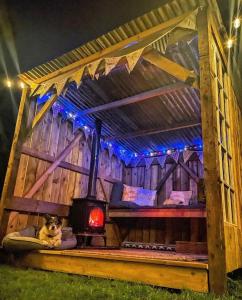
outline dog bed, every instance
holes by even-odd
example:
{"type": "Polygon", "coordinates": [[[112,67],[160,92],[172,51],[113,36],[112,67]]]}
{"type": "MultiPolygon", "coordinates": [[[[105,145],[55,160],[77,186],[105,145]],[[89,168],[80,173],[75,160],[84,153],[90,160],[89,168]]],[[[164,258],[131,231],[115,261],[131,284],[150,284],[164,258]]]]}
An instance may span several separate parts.
{"type": "Polygon", "coordinates": [[[53,248],[44,244],[42,241],[36,238],[38,229],[36,227],[32,226],[22,230],[18,232],[12,232],[5,236],[2,242],[3,247],[6,251],[13,252],[25,251],[36,250],[48,250],[46,249],[62,250],[71,249],[76,247],[77,241],[75,236],[72,232],[72,228],[68,227],[64,227],[62,230],[62,241],[61,246],[53,248]]]}

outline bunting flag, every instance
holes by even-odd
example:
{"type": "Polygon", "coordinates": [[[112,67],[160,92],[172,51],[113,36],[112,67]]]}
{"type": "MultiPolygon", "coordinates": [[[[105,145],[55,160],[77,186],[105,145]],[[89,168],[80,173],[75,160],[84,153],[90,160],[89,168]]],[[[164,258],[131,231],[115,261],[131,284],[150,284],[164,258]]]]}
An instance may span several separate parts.
{"type": "Polygon", "coordinates": [[[167,155],[164,155],[160,156],[156,157],[156,158],[158,162],[162,169],[163,168],[164,168],[167,157],[167,155]]]}
{"type": "Polygon", "coordinates": [[[52,105],[53,118],[54,117],[55,119],[58,115],[58,114],[62,112],[64,108],[63,107],[60,103],[56,102],[52,105]]]}
{"type": "Polygon", "coordinates": [[[203,164],[203,151],[198,151],[197,154],[199,159],[202,164],[203,164]]]}
{"type": "Polygon", "coordinates": [[[98,73],[94,75],[95,79],[98,80],[100,76],[100,74],[98,73]]]}
{"type": "Polygon", "coordinates": [[[52,86],[53,84],[53,82],[49,82],[51,83],[41,84],[38,88],[33,94],[34,95],[32,96],[39,95],[40,98],[44,96],[43,95],[47,93],[52,86]]]}
{"type": "Polygon", "coordinates": [[[179,158],[180,152],[179,151],[175,151],[168,156],[170,157],[177,163],[179,158]]]}
{"type": "Polygon", "coordinates": [[[32,96],[37,90],[38,88],[39,90],[40,85],[37,84],[33,82],[32,81],[29,85],[30,89],[30,96],[32,96]]]}
{"type": "Polygon", "coordinates": [[[112,155],[113,157],[114,151],[114,150],[112,146],[109,146],[108,149],[109,158],[111,159],[112,155]]]}
{"type": "Polygon", "coordinates": [[[131,71],[132,72],[140,57],[141,56],[144,49],[143,47],[142,49],[140,49],[126,56],[127,64],[127,68],[130,74],[131,71]]]}
{"type": "Polygon", "coordinates": [[[89,137],[92,133],[92,131],[89,127],[85,126],[83,128],[84,135],[86,140],[88,140],[89,137]]]}
{"type": "Polygon", "coordinates": [[[81,69],[76,72],[71,76],[70,81],[75,81],[75,82],[77,86],[77,88],[80,86],[82,77],[83,76],[85,67],[82,67],[81,69]]]}
{"type": "Polygon", "coordinates": [[[149,169],[151,165],[154,160],[154,158],[152,157],[145,157],[144,159],[145,161],[146,169],[149,169]]]}
{"type": "Polygon", "coordinates": [[[55,83],[55,85],[57,96],[59,96],[62,92],[64,88],[67,81],[67,78],[64,79],[60,81],[55,83]]]}
{"type": "Polygon", "coordinates": [[[143,158],[139,156],[136,157],[135,156],[132,160],[132,165],[133,167],[137,167],[137,166],[141,160],[143,158]]]}
{"type": "Polygon", "coordinates": [[[88,72],[90,75],[92,79],[93,79],[99,65],[101,61],[102,60],[99,60],[95,61],[87,66],[88,72]]]}
{"type": "Polygon", "coordinates": [[[101,152],[105,150],[106,148],[106,142],[102,139],[101,138],[100,145],[101,152]]]}
{"type": "Polygon", "coordinates": [[[126,167],[129,165],[132,159],[132,157],[130,156],[125,156],[121,158],[124,162],[126,167]]]}
{"type": "Polygon", "coordinates": [[[109,57],[105,58],[105,75],[108,75],[111,71],[118,63],[120,61],[121,57],[109,57]]]}
{"type": "Polygon", "coordinates": [[[189,150],[185,150],[184,152],[183,150],[183,158],[185,164],[190,158],[194,152],[194,151],[189,150]]]}

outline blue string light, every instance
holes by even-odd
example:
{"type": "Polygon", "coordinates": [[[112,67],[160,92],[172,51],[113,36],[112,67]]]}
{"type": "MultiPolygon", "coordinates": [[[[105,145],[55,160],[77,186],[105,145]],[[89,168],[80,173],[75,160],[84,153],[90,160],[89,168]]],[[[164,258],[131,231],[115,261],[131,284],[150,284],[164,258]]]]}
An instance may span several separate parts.
{"type": "MultiPolygon", "coordinates": [[[[120,145],[114,142],[108,142],[101,139],[101,148],[110,151],[115,155],[125,162],[126,165],[132,161],[130,160],[140,157],[140,158],[161,156],[162,155],[169,155],[177,151],[181,152],[189,150],[194,151],[202,151],[203,147],[201,138],[194,140],[194,145],[175,144],[175,147],[166,148],[162,147],[157,147],[158,151],[145,151],[142,155],[135,152],[130,151],[126,149],[120,145]]],[[[73,131],[76,131],[78,129],[82,129],[87,135],[91,133],[91,128],[87,125],[85,121],[82,117],[78,116],[78,113],[71,111],[65,107],[57,101],[53,104],[52,109],[54,116],[60,115],[65,120],[70,120],[73,125],[73,131]]],[[[51,97],[51,93],[48,93],[43,96],[37,99],[39,105],[47,101],[51,97]]]]}

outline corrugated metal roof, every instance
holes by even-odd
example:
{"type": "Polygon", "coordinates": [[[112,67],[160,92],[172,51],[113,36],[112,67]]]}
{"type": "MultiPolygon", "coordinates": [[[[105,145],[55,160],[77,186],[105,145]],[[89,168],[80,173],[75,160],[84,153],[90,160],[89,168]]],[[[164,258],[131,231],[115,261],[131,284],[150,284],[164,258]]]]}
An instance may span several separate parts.
{"type": "MultiPolygon", "coordinates": [[[[159,24],[190,11],[195,9],[199,4],[199,0],[173,0],[166,4],[143,15],[111,31],[101,36],[95,40],[89,42],[61,56],[34,68],[29,71],[22,74],[25,77],[31,80],[35,80],[49,74],[73,63],[118,43],[119,42],[142,32],[159,24]]],[[[155,43],[154,46],[158,51],[162,50],[166,47],[164,39],[155,43]]]]}
{"type": "MultiPolygon", "coordinates": [[[[200,120],[200,103],[198,91],[192,88],[183,88],[185,89],[139,103],[101,112],[83,117],[83,118],[91,127],[95,116],[103,119],[103,135],[112,136],[135,132],[140,130],[171,126],[175,124],[200,120]]],[[[59,101],[66,107],[75,112],[134,95],[150,90],[177,82],[175,78],[144,60],[140,59],[130,75],[124,65],[118,66],[106,76],[102,75],[97,79],[92,80],[88,75],[83,78],[82,83],[77,90],[75,83],[70,83],[66,94],[59,97],[59,101]]],[[[23,75],[31,80],[36,80],[51,73],[111,46],[117,43],[175,17],[198,8],[199,0],[174,0],[142,16],[131,21],[96,39],[45,64],[34,68],[23,75]]],[[[127,149],[140,153],[147,151],[155,151],[165,147],[175,147],[194,144],[201,141],[201,126],[168,132],[129,139],[121,139],[117,142],[127,149]]],[[[199,71],[197,41],[195,37],[192,41],[187,42],[183,41],[167,47],[166,39],[155,42],[153,46],[159,51],[166,49],[166,56],[187,68],[194,70],[197,75],[199,71]]]]}
{"type": "MultiPolygon", "coordinates": [[[[94,116],[103,120],[103,135],[108,137],[123,134],[132,133],[137,131],[163,127],[172,127],[178,123],[188,123],[194,121],[200,122],[200,102],[198,90],[188,87],[181,90],[138,103],[109,110],[86,116],[84,118],[89,125],[93,125],[94,116]]],[[[120,66],[106,76],[101,75],[98,80],[87,77],[83,80],[81,85],[78,90],[74,83],[70,85],[64,97],[60,97],[60,102],[70,109],[77,112],[86,109],[141,93],[141,92],[168,85],[178,81],[175,78],[144,60],[140,60],[130,75],[124,65],[120,66]]],[[[142,136],[130,139],[121,139],[116,141],[121,145],[127,149],[140,153],[147,151],[154,151],[166,147],[176,148],[180,145],[193,145],[201,142],[201,126],[196,127],[161,133],[153,135],[142,136]]],[[[183,42],[173,46],[168,47],[166,55],[187,68],[193,68],[198,73],[197,38],[187,44],[183,42]]]]}

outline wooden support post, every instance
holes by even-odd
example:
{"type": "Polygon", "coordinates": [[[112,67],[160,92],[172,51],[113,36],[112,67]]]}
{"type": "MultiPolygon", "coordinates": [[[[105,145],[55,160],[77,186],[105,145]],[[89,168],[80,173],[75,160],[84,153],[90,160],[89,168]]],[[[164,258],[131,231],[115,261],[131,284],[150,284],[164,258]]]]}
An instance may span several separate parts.
{"type": "Polygon", "coordinates": [[[161,54],[156,50],[152,50],[143,55],[143,58],[150,63],[161,69],[169,74],[182,81],[190,85],[195,88],[198,88],[198,85],[196,77],[194,71],[190,70],[187,69],[175,62],[167,58],[161,54]]]}
{"type": "Polygon", "coordinates": [[[226,276],[225,240],[224,233],[224,219],[222,205],[222,199],[219,178],[219,167],[218,146],[217,129],[215,100],[213,96],[210,71],[209,40],[212,36],[209,31],[209,10],[205,7],[200,9],[197,17],[198,35],[198,41],[200,61],[200,87],[201,107],[202,129],[204,148],[204,172],[206,199],[207,215],[207,228],[208,250],[209,278],[209,285],[210,291],[220,295],[225,292],[227,287],[226,276]]]}
{"type": "MultiPolygon", "coordinates": [[[[3,187],[1,199],[0,204],[0,228],[3,220],[5,224],[8,222],[4,216],[4,211],[7,200],[11,198],[13,194],[15,182],[16,182],[17,172],[21,154],[20,150],[22,142],[25,136],[26,131],[26,127],[27,117],[26,119],[28,105],[26,104],[28,96],[28,91],[29,93],[28,87],[24,87],[22,91],[21,101],[20,102],[18,115],[16,123],[14,135],[11,149],[9,159],[7,170],[3,187]]],[[[5,233],[2,229],[1,231],[0,242],[5,233]]]]}
{"type": "Polygon", "coordinates": [[[23,196],[26,198],[32,198],[33,196],[39,189],[44,183],[47,179],[50,174],[57,168],[65,157],[69,154],[72,149],[77,143],[83,135],[83,133],[82,132],[78,132],[75,136],[75,137],[65,149],[60,153],[56,159],[49,167],[39,178],[34,184],[30,190],[23,196]]]}

